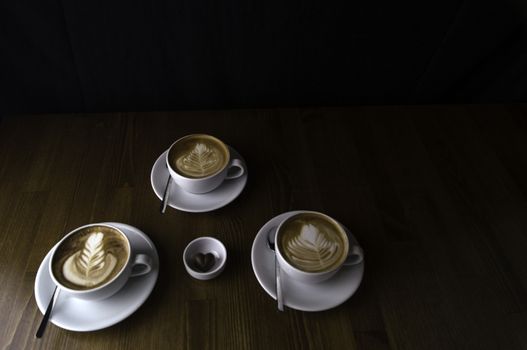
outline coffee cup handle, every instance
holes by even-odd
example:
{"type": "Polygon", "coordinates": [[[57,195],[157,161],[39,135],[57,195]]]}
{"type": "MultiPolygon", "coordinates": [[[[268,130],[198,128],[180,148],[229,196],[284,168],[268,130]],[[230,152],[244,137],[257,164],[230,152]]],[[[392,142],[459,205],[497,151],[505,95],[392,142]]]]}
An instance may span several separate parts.
{"type": "Polygon", "coordinates": [[[345,266],[351,266],[356,265],[362,262],[364,258],[364,256],[363,251],[361,247],[357,245],[353,245],[350,250],[350,252],[346,260],[343,264],[345,266]]]}
{"type": "Polygon", "coordinates": [[[133,277],[145,275],[151,271],[152,260],[149,255],[141,254],[137,254],[134,259],[133,263],[132,264],[132,271],[130,276],[133,277]]]}
{"type": "Polygon", "coordinates": [[[246,172],[246,168],[245,164],[242,160],[238,159],[232,159],[229,165],[228,173],[227,174],[226,179],[233,179],[237,178],[241,176],[246,172]]]}

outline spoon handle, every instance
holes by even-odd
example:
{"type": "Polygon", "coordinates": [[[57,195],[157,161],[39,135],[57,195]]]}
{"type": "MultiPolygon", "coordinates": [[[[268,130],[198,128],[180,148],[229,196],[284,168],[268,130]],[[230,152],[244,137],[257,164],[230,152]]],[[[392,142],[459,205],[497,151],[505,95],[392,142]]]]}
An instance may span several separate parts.
{"type": "Polygon", "coordinates": [[[163,215],[164,214],[167,206],[169,194],[169,188],[172,181],[172,176],[169,175],[163,196],[163,198],[161,204],[160,211],[163,215]]]}
{"type": "Polygon", "coordinates": [[[277,304],[278,310],[280,311],[284,311],[283,299],[281,281],[281,274],[280,267],[277,261],[276,260],[276,255],[275,257],[275,264],[276,284],[277,304]]]}
{"type": "Polygon", "coordinates": [[[57,286],[55,286],[55,288],[52,294],[51,299],[41,322],[36,334],[36,338],[41,338],[43,335],[47,325],[53,306],[54,306],[55,294],[57,290],[57,286]]]}

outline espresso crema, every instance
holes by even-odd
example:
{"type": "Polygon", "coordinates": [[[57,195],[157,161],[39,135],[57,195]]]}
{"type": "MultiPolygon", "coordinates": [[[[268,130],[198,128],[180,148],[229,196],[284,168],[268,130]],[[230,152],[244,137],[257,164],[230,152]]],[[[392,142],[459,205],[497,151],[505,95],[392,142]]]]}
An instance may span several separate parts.
{"type": "Polygon", "coordinates": [[[190,135],[176,142],[172,147],[169,154],[169,161],[173,169],[178,173],[183,176],[191,178],[203,178],[214,174],[223,169],[228,161],[228,151],[226,146],[219,140],[211,136],[199,134],[200,135],[190,135]]]}
{"type": "Polygon", "coordinates": [[[331,221],[321,215],[313,213],[303,213],[288,220],[281,225],[279,235],[278,242],[280,251],[287,262],[298,269],[307,272],[321,272],[331,270],[342,264],[347,254],[347,239],[343,236],[345,233],[331,221]]]}
{"type": "Polygon", "coordinates": [[[53,273],[58,282],[71,289],[78,290],[85,290],[95,288],[102,285],[111,280],[121,272],[128,259],[129,253],[128,243],[120,232],[109,227],[101,226],[93,226],[80,231],[73,234],[61,243],[54,255],[52,266],[53,273]]]}

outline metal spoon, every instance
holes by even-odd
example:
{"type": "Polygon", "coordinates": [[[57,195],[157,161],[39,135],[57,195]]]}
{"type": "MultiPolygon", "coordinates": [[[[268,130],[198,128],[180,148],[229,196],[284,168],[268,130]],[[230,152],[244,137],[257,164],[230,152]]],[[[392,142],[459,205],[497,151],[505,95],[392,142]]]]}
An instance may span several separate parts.
{"type": "Polygon", "coordinates": [[[169,173],[169,175],[164,192],[161,204],[160,211],[163,215],[164,214],[167,206],[169,195],[169,188],[172,181],[172,177],[169,173]]]}
{"type": "Polygon", "coordinates": [[[275,231],[276,227],[274,227],[268,231],[267,238],[267,245],[269,249],[273,250],[275,257],[275,268],[276,286],[277,306],[279,311],[284,311],[283,297],[282,293],[281,280],[281,272],[279,264],[277,263],[275,247],[275,231]]]}
{"type": "MultiPolygon", "coordinates": [[[[57,291],[57,286],[55,286],[55,288],[53,292],[47,308],[38,329],[36,334],[36,338],[41,338],[43,335],[45,330],[53,308],[55,301],[55,295],[57,291]]],[[[58,292],[57,295],[58,297],[58,292]]]]}

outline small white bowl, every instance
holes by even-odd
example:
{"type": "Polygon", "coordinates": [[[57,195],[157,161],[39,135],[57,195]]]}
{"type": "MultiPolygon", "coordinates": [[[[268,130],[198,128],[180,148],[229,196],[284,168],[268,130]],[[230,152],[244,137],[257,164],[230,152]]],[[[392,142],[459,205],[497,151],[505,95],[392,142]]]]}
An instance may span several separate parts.
{"type": "Polygon", "coordinates": [[[225,266],[227,258],[227,251],[222,242],[215,238],[211,237],[199,237],[190,242],[186,247],[183,253],[183,262],[188,273],[193,277],[200,280],[208,280],[216,277],[222,272],[225,266]],[[215,262],[211,269],[205,273],[194,269],[191,259],[194,255],[199,253],[204,254],[210,253],[213,254],[215,258],[215,262]]]}

